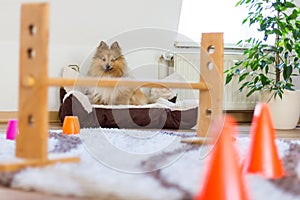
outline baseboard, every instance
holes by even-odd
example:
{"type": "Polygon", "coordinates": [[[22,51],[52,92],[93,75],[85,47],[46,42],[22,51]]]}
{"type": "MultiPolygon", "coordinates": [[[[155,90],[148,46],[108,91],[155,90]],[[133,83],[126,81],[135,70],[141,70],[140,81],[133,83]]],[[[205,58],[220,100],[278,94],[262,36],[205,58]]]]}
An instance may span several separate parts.
{"type": "Polygon", "coordinates": [[[52,123],[60,123],[59,114],[58,116],[58,111],[49,111],[49,122],[52,123]]]}
{"type": "Polygon", "coordinates": [[[229,115],[230,115],[236,119],[237,123],[251,123],[253,115],[253,111],[251,110],[226,110],[225,113],[229,115]]]}
{"type": "MultiPolygon", "coordinates": [[[[18,117],[18,112],[16,111],[0,111],[0,123],[6,123],[11,119],[17,119],[18,117]]],[[[58,115],[58,111],[50,111],[48,112],[49,114],[49,123],[60,123],[60,121],[58,115]]]]}
{"type": "Polygon", "coordinates": [[[7,123],[9,119],[16,119],[17,117],[17,111],[1,111],[0,114],[0,123],[7,123]]]}
{"type": "MultiPolygon", "coordinates": [[[[226,110],[225,113],[230,115],[234,117],[238,123],[250,123],[252,122],[253,112],[252,110],[226,110]]],[[[298,126],[300,126],[300,119],[299,117],[298,126]]]]}

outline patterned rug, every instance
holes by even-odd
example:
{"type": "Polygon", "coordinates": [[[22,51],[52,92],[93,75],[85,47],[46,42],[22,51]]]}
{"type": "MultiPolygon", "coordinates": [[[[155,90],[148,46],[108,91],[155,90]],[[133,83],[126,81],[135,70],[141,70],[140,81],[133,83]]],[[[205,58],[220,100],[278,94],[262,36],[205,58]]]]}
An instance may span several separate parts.
{"type": "MultiPolygon", "coordinates": [[[[61,154],[66,155],[79,156],[81,160],[79,163],[71,163],[57,164],[41,168],[30,168],[14,173],[0,173],[0,184],[8,187],[45,192],[59,195],[97,198],[118,199],[192,199],[202,186],[207,161],[213,147],[209,145],[198,146],[181,143],[181,137],[195,136],[195,132],[176,132],[160,130],[156,131],[149,131],[117,129],[82,129],[78,136],[63,135],[60,131],[50,131],[48,145],[49,155],[61,154]]],[[[300,157],[300,143],[296,141],[290,141],[276,140],[279,154],[283,160],[287,176],[276,180],[267,180],[258,175],[246,175],[245,180],[251,199],[257,200],[272,199],[300,199],[300,167],[299,163],[300,157]]],[[[4,139],[6,134],[0,134],[0,161],[14,157],[15,142],[4,139]]],[[[248,148],[249,137],[239,137],[235,142],[235,146],[239,149],[241,162],[248,148]]]]}

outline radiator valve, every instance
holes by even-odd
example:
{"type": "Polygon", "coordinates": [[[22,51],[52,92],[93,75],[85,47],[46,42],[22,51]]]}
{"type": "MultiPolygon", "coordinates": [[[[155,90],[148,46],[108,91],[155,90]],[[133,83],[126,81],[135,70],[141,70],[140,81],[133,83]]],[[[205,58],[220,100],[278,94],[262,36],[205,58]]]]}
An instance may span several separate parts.
{"type": "Polygon", "coordinates": [[[170,51],[166,51],[162,53],[161,58],[167,61],[169,61],[173,60],[174,56],[174,53],[170,51]]]}

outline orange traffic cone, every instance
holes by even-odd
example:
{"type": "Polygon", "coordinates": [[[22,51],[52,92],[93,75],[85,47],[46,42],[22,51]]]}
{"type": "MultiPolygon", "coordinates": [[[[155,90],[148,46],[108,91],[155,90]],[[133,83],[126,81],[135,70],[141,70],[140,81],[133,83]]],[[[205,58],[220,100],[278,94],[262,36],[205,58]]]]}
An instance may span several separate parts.
{"type": "MultiPolygon", "coordinates": [[[[249,199],[246,190],[240,167],[238,163],[237,157],[237,153],[233,145],[232,136],[237,130],[235,121],[233,118],[226,116],[224,122],[223,126],[220,133],[213,150],[211,156],[209,163],[209,167],[205,177],[203,187],[194,200],[205,200],[203,199],[212,200],[242,200],[249,199]]],[[[220,120],[219,123],[217,126],[220,126],[220,120]]]]}
{"type": "Polygon", "coordinates": [[[252,121],[250,133],[251,135],[251,139],[249,151],[245,159],[243,169],[244,172],[253,173],[259,173],[263,176],[267,178],[280,178],[284,176],[285,172],[281,161],[278,154],[275,142],[276,136],[268,105],[265,103],[260,103],[256,105],[252,121]]]}
{"type": "Polygon", "coordinates": [[[65,134],[78,134],[80,131],[80,126],[79,121],[77,116],[66,116],[64,119],[62,130],[62,133],[65,134]]]}

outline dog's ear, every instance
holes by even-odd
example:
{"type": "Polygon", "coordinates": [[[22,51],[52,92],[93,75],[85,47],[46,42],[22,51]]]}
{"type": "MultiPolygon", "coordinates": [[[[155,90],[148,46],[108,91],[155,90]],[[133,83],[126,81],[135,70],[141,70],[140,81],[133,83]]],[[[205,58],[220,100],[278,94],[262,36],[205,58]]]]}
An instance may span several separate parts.
{"type": "Polygon", "coordinates": [[[121,49],[117,41],[115,41],[111,46],[110,48],[112,49],[121,50],[121,49]]]}
{"type": "Polygon", "coordinates": [[[103,41],[101,41],[98,47],[100,49],[108,49],[108,45],[103,41]]]}

